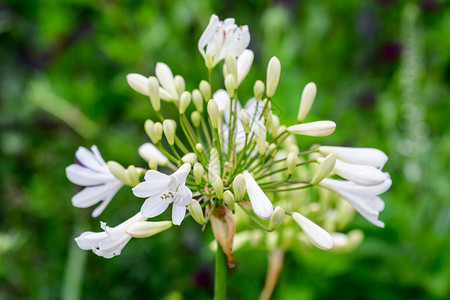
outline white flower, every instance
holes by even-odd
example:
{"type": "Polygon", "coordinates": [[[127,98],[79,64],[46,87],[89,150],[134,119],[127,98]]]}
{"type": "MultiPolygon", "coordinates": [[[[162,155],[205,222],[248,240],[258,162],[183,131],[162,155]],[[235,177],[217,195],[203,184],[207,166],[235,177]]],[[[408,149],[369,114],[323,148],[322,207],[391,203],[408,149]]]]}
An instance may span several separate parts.
{"type": "Polygon", "coordinates": [[[287,128],[288,132],[295,134],[311,136],[327,136],[334,132],[336,125],[333,121],[316,121],[318,122],[313,122],[294,125],[291,126],[287,128]]]}
{"type": "Polygon", "coordinates": [[[105,231],[101,232],[90,232],[90,231],[82,233],[79,237],[75,238],[75,240],[79,247],[84,250],[92,250],[97,255],[106,258],[111,258],[120,254],[122,250],[132,237],[126,233],[127,228],[134,223],[146,220],[146,217],[139,213],[115,227],[112,228],[108,226],[103,222],[101,222],[101,228],[105,231]]]}
{"type": "Polygon", "coordinates": [[[158,165],[164,166],[168,164],[169,162],[168,158],[160,151],[157,147],[150,143],[145,143],[139,147],[138,151],[141,157],[147,162],[153,159],[157,162],[158,165]]]}
{"type": "Polygon", "coordinates": [[[191,164],[187,163],[181,166],[178,170],[171,175],[167,175],[157,171],[149,170],[145,175],[145,181],[137,185],[133,190],[134,195],[138,197],[144,198],[148,197],[145,201],[141,209],[141,213],[146,217],[151,218],[159,215],[166,210],[170,203],[173,203],[172,214],[172,221],[174,225],[180,225],[185,215],[187,207],[191,201],[192,197],[192,192],[184,185],[191,168],[191,164]]]}
{"type": "Polygon", "coordinates": [[[246,184],[247,192],[251,202],[253,210],[257,216],[264,220],[268,219],[272,216],[273,212],[273,206],[271,202],[259,186],[252,176],[248,171],[244,171],[242,175],[243,175],[246,184]]]}
{"type": "Polygon", "coordinates": [[[230,53],[237,58],[249,44],[250,40],[250,35],[247,26],[236,26],[234,18],[228,18],[221,22],[216,15],[212,15],[208,25],[198,42],[198,48],[205,60],[205,63],[208,68],[212,68],[225,58],[228,53],[230,53]]]}
{"type": "Polygon", "coordinates": [[[92,206],[102,201],[104,201],[93,211],[92,216],[96,217],[100,215],[123,184],[120,180],[113,176],[104,160],[103,159],[97,147],[95,145],[91,147],[91,151],[83,147],[79,147],[75,155],[77,160],[79,163],[70,165],[66,169],[66,176],[72,183],[86,187],[72,197],[72,203],[75,207],[84,208],[92,206]]]}
{"type": "Polygon", "coordinates": [[[310,220],[299,213],[295,212],[292,215],[295,222],[302,228],[306,235],[313,245],[321,249],[326,250],[332,249],[334,246],[333,240],[329,233],[319,226],[310,220]]]}
{"type": "Polygon", "coordinates": [[[377,196],[387,191],[390,187],[392,183],[391,179],[386,174],[386,180],[382,183],[378,185],[368,186],[359,185],[353,182],[326,178],[320,182],[320,186],[326,188],[335,192],[350,203],[363,217],[376,226],[380,227],[384,227],[384,223],[378,219],[379,217],[379,213],[383,210],[385,205],[382,199],[377,196]]]}
{"type": "Polygon", "coordinates": [[[388,159],[387,155],[379,149],[371,148],[342,147],[334,146],[319,146],[319,151],[326,155],[330,153],[334,153],[338,159],[350,163],[355,164],[372,166],[378,168],[383,168],[388,159]]]}
{"type": "Polygon", "coordinates": [[[247,49],[242,52],[242,54],[238,56],[237,63],[237,67],[238,85],[240,85],[245,78],[249,72],[253,63],[254,55],[253,51],[247,49]]]}
{"type": "MultiPolygon", "coordinates": [[[[352,164],[344,162],[340,160],[336,160],[334,168],[335,173],[345,179],[355,182],[356,184],[370,186],[374,185],[378,185],[382,183],[386,180],[386,175],[381,171],[373,166],[352,164]]],[[[316,159],[321,162],[325,159],[323,158],[316,159]]]]}

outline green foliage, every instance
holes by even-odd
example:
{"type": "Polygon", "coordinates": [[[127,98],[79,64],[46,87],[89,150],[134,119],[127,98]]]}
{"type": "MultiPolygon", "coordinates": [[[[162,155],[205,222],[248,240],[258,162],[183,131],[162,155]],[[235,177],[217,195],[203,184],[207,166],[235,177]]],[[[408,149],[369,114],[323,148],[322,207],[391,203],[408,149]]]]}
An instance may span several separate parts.
{"type": "MultiPolygon", "coordinates": [[[[254,80],[264,79],[266,64],[274,54],[283,63],[280,85],[274,100],[284,125],[295,123],[302,86],[312,80],[318,85],[318,95],[308,120],[331,119],[338,124],[337,131],[323,142],[328,144],[378,147],[391,157],[386,168],[392,176],[394,186],[383,197],[387,207],[380,216],[387,226],[381,231],[358,216],[352,227],[362,228],[366,236],[362,245],[352,254],[332,254],[320,250],[289,252],[273,299],[443,299],[450,296],[450,185],[450,124],[449,82],[450,78],[450,11],[444,1],[430,0],[414,4],[404,1],[274,1],[253,0],[218,2],[177,0],[165,1],[7,0],[0,7],[0,283],[0,299],[75,299],[77,292],[84,299],[210,299],[212,294],[214,255],[206,246],[213,238],[210,232],[203,233],[193,221],[148,239],[133,239],[119,257],[107,260],[75,248],[73,238],[84,230],[99,230],[99,219],[91,220],[89,211],[71,207],[70,198],[78,190],[65,177],[64,168],[71,163],[77,147],[97,144],[106,160],[113,158],[124,164],[144,165],[137,153],[137,147],[148,140],[143,131],[143,120],[154,117],[149,101],[128,87],[124,76],[129,73],[153,74],[156,61],[166,62],[175,73],[185,76],[188,90],[208,75],[196,44],[212,12],[224,17],[235,17],[238,24],[248,24],[252,38],[250,48],[255,51],[254,67],[243,84],[242,98],[250,97],[254,80]],[[79,289],[76,281],[84,262],[86,266],[79,289]]],[[[229,298],[256,299],[262,289],[267,265],[266,253],[242,249],[236,253],[236,268],[229,271],[229,298]]],[[[123,189],[100,218],[113,226],[133,214],[140,200],[123,189]]]]}

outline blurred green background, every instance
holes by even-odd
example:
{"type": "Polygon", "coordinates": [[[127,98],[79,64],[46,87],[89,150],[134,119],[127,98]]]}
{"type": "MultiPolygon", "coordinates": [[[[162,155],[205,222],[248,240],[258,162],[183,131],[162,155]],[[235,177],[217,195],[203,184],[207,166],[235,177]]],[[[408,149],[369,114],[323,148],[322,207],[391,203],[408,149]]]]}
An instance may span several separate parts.
{"type": "MultiPolygon", "coordinates": [[[[89,209],[72,208],[70,198],[78,189],[66,179],[64,170],[73,160],[77,146],[97,145],[106,160],[114,159],[123,164],[145,164],[137,155],[137,147],[147,140],[142,123],[153,116],[149,101],[129,88],[125,79],[127,73],[153,74],[156,61],[166,62],[175,73],[185,76],[188,91],[207,75],[196,44],[212,13],[222,18],[235,17],[237,23],[249,25],[251,36],[250,48],[255,52],[254,67],[244,82],[242,95],[250,95],[254,79],[264,79],[266,65],[271,56],[276,55],[282,62],[281,82],[274,101],[283,124],[294,124],[302,88],[309,81],[317,82],[318,95],[309,120],[331,119],[339,125],[334,135],[318,141],[325,144],[376,147],[386,152],[390,158],[386,167],[393,179],[393,187],[383,197],[387,205],[381,216],[387,227],[380,230],[358,216],[351,227],[363,229],[366,236],[362,245],[351,254],[339,255],[318,250],[289,252],[273,299],[448,299],[450,295],[450,125],[450,11],[448,2],[436,0],[408,1],[383,0],[373,1],[256,0],[234,1],[173,1],[5,0],[0,6],[0,299],[188,299],[209,299],[212,295],[214,256],[206,246],[213,238],[208,230],[204,235],[192,220],[152,238],[131,241],[120,256],[109,260],[78,250],[73,238],[86,230],[99,230],[98,220],[104,220],[113,225],[132,215],[140,204],[129,190],[121,190],[100,218],[92,220],[89,209]]],[[[236,268],[229,272],[229,297],[235,299],[257,299],[264,283],[267,260],[265,251],[243,250],[236,253],[236,268]]]]}

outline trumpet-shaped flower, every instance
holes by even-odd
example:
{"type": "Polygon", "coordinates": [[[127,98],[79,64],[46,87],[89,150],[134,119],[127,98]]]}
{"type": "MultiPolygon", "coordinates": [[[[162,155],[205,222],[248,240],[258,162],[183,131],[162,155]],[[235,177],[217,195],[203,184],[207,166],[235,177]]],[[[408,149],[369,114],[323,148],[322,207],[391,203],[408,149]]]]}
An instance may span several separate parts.
{"type": "Polygon", "coordinates": [[[216,15],[212,15],[208,25],[198,42],[198,48],[205,60],[205,63],[208,68],[212,68],[218,64],[229,53],[236,57],[240,55],[249,44],[250,40],[250,34],[247,26],[236,26],[234,18],[228,18],[221,22],[216,15]]]}
{"type": "Polygon", "coordinates": [[[106,258],[111,258],[115,256],[120,255],[121,251],[130,240],[132,237],[125,232],[132,224],[146,220],[146,217],[139,213],[115,227],[112,228],[108,226],[103,222],[101,222],[101,228],[105,231],[101,232],[90,232],[90,231],[82,233],[79,237],[75,238],[75,240],[79,247],[84,250],[92,250],[97,255],[106,258]]]}
{"type": "Polygon", "coordinates": [[[154,170],[149,170],[145,175],[145,181],[137,185],[133,190],[134,195],[138,197],[144,198],[148,197],[141,208],[141,213],[146,217],[151,218],[159,215],[164,212],[171,203],[173,203],[172,212],[172,221],[174,225],[180,225],[185,215],[187,207],[191,201],[192,197],[192,192],[184,185],[191,168],[191,164],[187,163],[181,166],[178,170],[171,175],[167,175],[154,170]]]}
{"type": "Polygon", "coordinates": [[[387,191],[390,187],[392,183],[391,179],[386,174],[386,180],[381,184],[373,186],[363,186],[350,181],[336,180],[327,178],[321,181],[320,186],[321,186],[337,193],[338,194],[355,208],[363,217],[376,226],[380,227],[384,227],[384,223],[378,219],[379,217],[379,213],[383,210],[385,205],[383,200],[377,196],[387,191]]]}
{"type": "Polygon", "coordinates": [[[91,147],[91,151],[83,147],[79,147],[75,155],[78,163],[70,165],[66,169],[66,177],[73,183],[82,186],[86,186],[83,190],[79,192],[72,197],[72,203],[75,207],[84,208],[92,206],[100,202],[103,202],[93,211],[92,216],[96,217],[100,215],[117,192],[124,184],[112,174],[102,157],[97,147],[95,145],[91,147]]]}
{"type": "Polygon", "coordinates": [[[271,202],[266,195],[259,186],[255,180],[249,172],[245,171],[244,170],[243,175],[246,185],[247,191],[253,210],[257,216],[264,220],[268,219],[272,216],[273,212],[273,206],[271,202]]]}
{"type": "Polygon", "coordinates": [[[354,164],[365,165],[372,166],[377,168],[381,168],[384,166],[388,159],[387,155],[382,151],[378,149],[372,148],[343,147],[333,146],[319,146],[319,151],[326,155],[330,153],[334,153],[337,158],[343,161],[354,164]]]}

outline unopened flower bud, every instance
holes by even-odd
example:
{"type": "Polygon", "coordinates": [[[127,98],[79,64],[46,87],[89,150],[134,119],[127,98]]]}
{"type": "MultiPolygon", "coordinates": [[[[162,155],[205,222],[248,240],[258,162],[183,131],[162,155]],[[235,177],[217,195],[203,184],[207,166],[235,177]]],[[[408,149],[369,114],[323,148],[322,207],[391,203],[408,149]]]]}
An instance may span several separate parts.
{"type": "Polygon", "coordinates": [[[108,161],[107,164],[109,170],[113,175],[115,177],[123,183],[129,185],[128,176],[127,176],[125,168],[120,164],[114,161],[108,161]]]}
{"type": "Polygon", "coordinates": [[[258,120],[259,121],[255,121],[255,131],[256,141],[258,149],[260,155],[264,155],[267,149],[266,146],[266,130],[263,123],[262,122],[258,120]]]}
{"type": "Polygon", "coordinates": [[[155,144],[161,141],[163,132],[163,126],[160,122],[156,122],[153,127],[153,134],[156,142],[155,143],[155,144]]]}
{"type": "Polygon", "coordinates": [[[176,124],[174,120],[166,119],[163,123],[163,130],[169,145],[174,145],[175,136],[176,132],[176,124]]]}
{"type": "Polygon", "coordinates": [[[218,126],[220,118],[219,108],[217,104],[214,100],[211,99],[208,103],[208,112],[211,122],[213,128],[217,130],[218,126]]]}
{"type": "Polygon", "coordinates": [[[200,83],[199,88],[202,94],[205,101],[207,101],[211,99],[211,87],[209,83],[207,81],[203,80],[200,83]]]}
{"type": "Polygon", "coordinates": [[[188,207],[190,213],[194,220],[201,225],[205,224],[205,220],[202,208],[198,201],[194,199],[192,199],[188,207]]]}
{"type": "Polygon", "coordinates": [[[307,84],[303,90],[301,97],[300,105],[298,114],[297,119],[298,122],[302,122],[305,119],[309,112],[311,108],[314,101],[316,95],[317,89],[316,85],[312,82],[311,82],[307,84]]]}
{"type": "Polygon", "coordinates": [[[150,76],[148,82],[148,86],[149,96],[153,109],[157,112],[161,111],[160,110],[160,105],[159,82],[157,78],[153,76],[150,76]]]}
{"type": "Polygon", "coordinates": [[[291,175],[294,171],[297,165],[297,154],[294,152],[290,152],[287,157],[286,160],[288,172],[289,175],[291,175]]]}
{"type": "Polygon", "coordinates": [[[179,112],[180,114],[184,114],[191,101],[191,94],[188,92],[186,91],[182,93],[180,99],[180,103],[179,112]]]}
{"type": "Polygon", "coordinates": [[[258,101],[260,101],[262,98],[264,91],[265,87],[263,82],[261,80],[257,80],[254,85],[253,90],[255,99],[258,101]]]}
{"type": "Polygon", "coordinates": [[[146,120],[144,126],[145,131],[148,137],[154,142],[154,136],[153,132],[154,122],[151,120],[146,120]]]}
{"type": "Polygon", "coordinates": [[[274,210],[273,214],[270,219],[269,226],[269,231],[272,231],[278,228],[282,223],[284,219],[285,215],[285,211],[279,206],[277,206],[274,210]]]}
{"type": "Polygon", "coordinates": [[[148,161],[148,165],[151,170],[157,170],[158,166],[158,164],[156,160],[157,159],[151,159],[148,161]]]}
{"type": "Polygon", "coordinates": [[[240,201],[244,198],[246,190],[246,185],[245,180],[242,174],[240,174],[236,176],[233,182],[233,189],[236,201],[240,201]]]}
{"type": "Polygon", "coordinates": [[[139,74],[133,73],[126,75],[126,77],[127,81],[130,87],[139,93],[147,96],[149,95],[148,90],[148,79],[144,76],[139,74]]]}
{"type": "Polygon", "coordinates": [[[197,158],[196,154],[191,152],[192,153],[188,153],[184,155],[181,159],[184,163],[190,163],[192,165],[196,163],[197,162],[197,158]]]}
{"type": "Polygon", "coordinates": [[[230,97],[233,98],[235,93],[236,85],[235,78],[232,74],[228,74],[225,79],[225,87],[230,97]]]}
{"type": "Polygon", "coordinates": [[[193,168],[193,172],[195,180],[195,182],[198,186],[201,182],[204,174],[204,169],[203,165],[199,163],[195,163],[193,168]]]}
{"type": "Polygon", "coordinates": [[[130,186],[135,187],[138,183],[139,185],[139,173],[135,166],[131,165],[127,168],[126,172],[130,185],[130,186]]]}
{"type": "Polygon", "coordinates": [[[288,132],[295,134],[311,136],[327,136],[334,132],[336,125],[333,121],[318,121],[316,122],[306,123],[294,125],[287,128],[288,132]]]}
{"type": "Polygon", "coordinates": [[[176,75],[174,78],[175,87],[178,94],[179,95],[181,95],[185,90],[185,81],[183,77],[179,75],[176,75]]]}
{"type": "Polygon", "coordinates": [[[270,128],[272,132],[272,134],[276,136],[278,132],[280,126],[280,122],[279,117],[273,114],[272,115],[271,120],[270,124],[271,124],[270,128]]]}
{"type": "Polygon", "coordinates": [[[302,215],[296,212],[292,213],[292,216],[295,222],[301,227],[312,244],[317,247],[324,250],[328,250],[333,248],[334,244],[332,238],[329,233],[319,226],[302,215]]]}
{"type": "Polygon", "coordinates": [[[232,75],[234,80],[234,85],[236,88],[237,84],[238,75],[237,68],[237,64],[235,56],[231,53],[228,53],[227,57],[226,55],[225,63],[226,67],[227,75],[232,75]]]}
{"type": "Polygon", "coordinates": [[[142,222],[137,222],[133,223],[127,228],[126,233],[133,237],[138,238],[144,238],[149,237],[166,230],[170,228],[174,224],[170,221],[150,222],[140,221],[142,222]]]}
{"type": "Polygon", "coordinates": [[[202,144],[198,143],[195,145],[196,150],[200,153],[204,152],[203,151],[203,147],[202,144]]]}
{"type": "Polygon", "coordinates": [[[242,109],[240,115],[240,120],[246,134],[248,134],[249,130],[250,130],[250,126],[251,118],[250,114],[246,109],[242,109]]]}
{"type": "Polygon", "coordinates": [[[218,199],[222,199],[223,197],[223,182],[221,178],[217,175],[216,174],[212,182],[211,183],[215,192],[216,195],[218,199]]]}
{"type": "Polygon", "coordinates": [[[200,113],[204,112],[203,111],[203,103],[204,101],[201,93],[198,89],[194,89],[192,92],[192,99],[197,111],[200,113]]]}
{"type": "Polygon", "coordinates": [[[316,173],[312,179],[310,183],[314,185],[319,183],[332,172],[335,166],[336,160],[336,158],[334,154],[329,154],[320,164],[318,169],[316,173]]]}
{"type": "Polygon", "coordinates": [[[228,190],[223,193],[223,200],[224,202],[228,207],[230,209],[233,211],[235,210],[235,199],[233,193],[230,191],[228,190]]]}
{"type": "Polygon", "coordinates": [[[198,128],[200,126],[201,122],[201,116],[199,112],[198,111],[194,111],[193,113],[192,111],[191,117],[191,121],[194,127],[198,128]]]}
{"type": "Polygon", "coordinates": [[[280,62],[277,57],[273,56],[269,62],[267,70],[266,91],[267,97],[271,98],[274,95],[277,88],[280,76],[281,69],[281,65],[280,62]]]}

